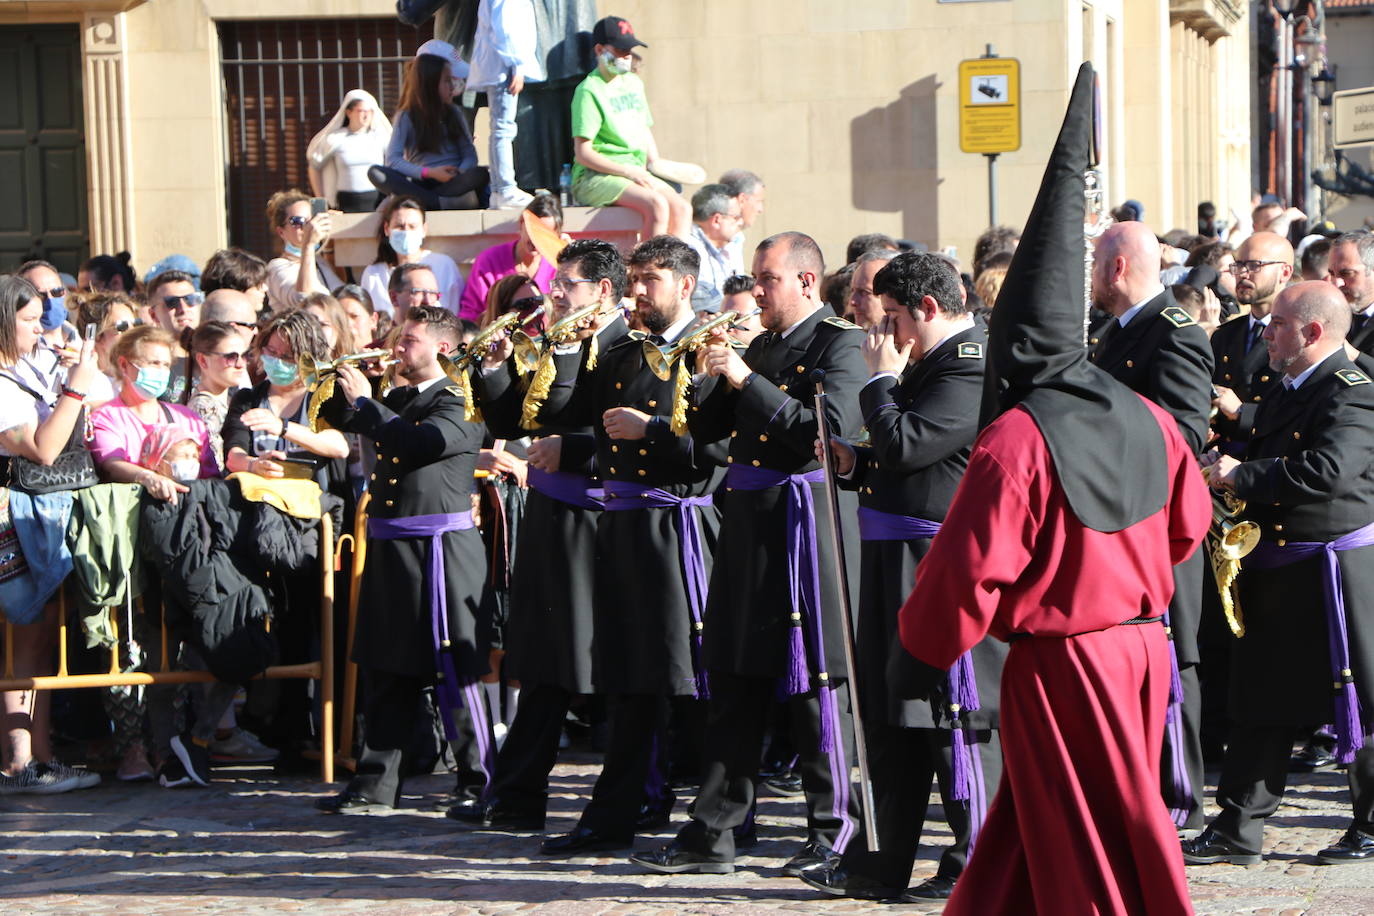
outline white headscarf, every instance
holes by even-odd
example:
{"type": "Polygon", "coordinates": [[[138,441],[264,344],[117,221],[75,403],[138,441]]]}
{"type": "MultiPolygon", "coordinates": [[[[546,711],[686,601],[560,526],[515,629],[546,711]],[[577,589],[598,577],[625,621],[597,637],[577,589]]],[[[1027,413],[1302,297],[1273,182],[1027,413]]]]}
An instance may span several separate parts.
{"type": "Polygon", "coordinates": [[[328,157],[340,136],[348,131],[347,109],[356,101],[360,101],[374,112],[366,132],[380,134],[381,145],[384,149],[389,143],[392,131],[391,123],[383,112],[372,94],[362,89],[354,89],[347,93],[337,111],[327,124],[316,134],[307,147],[307,159],[310,166],[321,170],[326,198],[332,205],[336,204],[337,179],[333,162],[328,157]]]}

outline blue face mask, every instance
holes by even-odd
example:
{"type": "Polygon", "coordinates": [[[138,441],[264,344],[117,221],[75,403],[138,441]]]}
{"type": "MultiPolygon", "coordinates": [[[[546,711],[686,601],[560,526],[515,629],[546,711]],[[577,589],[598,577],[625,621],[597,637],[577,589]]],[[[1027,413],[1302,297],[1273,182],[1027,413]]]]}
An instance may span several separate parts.
{"type": "Polygon", "coordinates": [[[424,238],[424,230],[390,230],[387,241],[398,255],[409,256],[416,254],[421,250],[424,238]]]}
{"type": "Polygon", "coordinates": [[[263,369],[265,375],[271,384],[281,387],[288,386],[294,383],[298,377],[298,368],[296,364],[273,356],[264,354],[261,359],[263,369]]]}
{"type": "Polygon", "coordinates": [[[44,331],[50,331],[59,327],[67,320],[68,311],[65,305],[65,297],[50,298],[45,296],[43,300],[42,311],[40,318],[40,325],[44,331]]]}
{"type": "MultiPolygon", "coordinates": [[[[299,258],[302,253],[302,249],[294,244],[288,242],[284,242],[284,247],[285,253],[291,256],[299,258]]],[[[314,250],[317,251],[322,247],[323,243],[321,242],[314,245],[314,250]]]]}
{"type": "Polygon", "coordinates": [[[146,397],[150,399],[157,399],[167,390],[170,380],[171,370],[167,367],[139,367],[133,385],[146,397]]]}

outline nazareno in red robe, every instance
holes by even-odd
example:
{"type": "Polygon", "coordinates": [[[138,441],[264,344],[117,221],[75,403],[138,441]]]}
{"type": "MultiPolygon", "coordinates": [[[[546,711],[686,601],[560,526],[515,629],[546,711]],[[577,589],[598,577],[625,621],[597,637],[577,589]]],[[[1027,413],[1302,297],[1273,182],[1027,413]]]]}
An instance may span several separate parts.
{"type": "Polygon", "coordinates": [[[1123,620],[1165,613],[1174,587],[1170,568],[1196,550],[1211,523],[1211,500],[1195,461],[1168,414],[1146,401],[1164,433],[1171,482],[1166,507],[1129,528],[1108,534],[1086,528],[1071,511],[1043,437],[1030,414],[1020,407],[1006,412],[981,433],[944,525],[917,571],[915,588],[900,612],[900,637],[907,651],[929,665],[945,669],[989,632],[1002,640],[1014,633],[1033,634],[1012,643],[1002,678],[1001,733],[1005,772],[971,859],[946,910],[946,914],[1171,914],[1191,912],[1179,841],[1160,793],[1159,769],[1170,673],[1166,633],[1160,624],[1118,626],[1123,620]]]}

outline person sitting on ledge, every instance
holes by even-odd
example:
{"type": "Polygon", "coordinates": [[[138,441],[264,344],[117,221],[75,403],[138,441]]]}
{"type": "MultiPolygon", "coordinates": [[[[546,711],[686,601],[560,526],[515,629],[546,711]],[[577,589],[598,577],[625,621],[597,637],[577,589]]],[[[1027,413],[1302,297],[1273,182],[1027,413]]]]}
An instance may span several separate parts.
{"type": "Polygon", "coordinates": [[[433,39],[421,45],[411,63],[407,66],[385,164],[369,168],[367,177],[382,193],[415,198],[428,210],[485,208],[489,175],[487,167],[477,165],[477,154],[468,124],[453,99],[461,90],[468,68],[449,43],[433,39]]]}

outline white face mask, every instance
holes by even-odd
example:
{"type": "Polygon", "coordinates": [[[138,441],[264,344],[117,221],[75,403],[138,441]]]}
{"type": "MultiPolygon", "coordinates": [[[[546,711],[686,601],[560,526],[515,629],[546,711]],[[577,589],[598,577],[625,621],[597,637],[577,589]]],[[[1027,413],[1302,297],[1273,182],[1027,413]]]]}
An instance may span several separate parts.
{"type": "Polygon", "coordinates": [[[198,479],[200,471],[200,463],[198,459],[185,459],[170,462],[171,477],[179,483],[187,483],[198,479]]]}
{"type": "Polygon", "coordinates": [[[388,242],[398,255],[409,256],[416,254],[420,251],[425,237],[423,230],[407,230],[398,229],[389,231],[388,242]]]}
{"type": "Polygon", "coordinates": [[[632,67],[632,56],[617,57],[612,51],[608,50],[601,53],[600,58],[601,61],[611,73],[623,75],[629,73],[632,67]]]}

